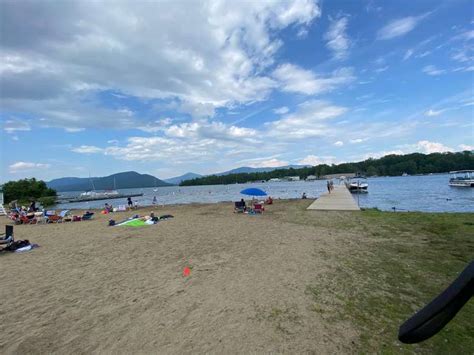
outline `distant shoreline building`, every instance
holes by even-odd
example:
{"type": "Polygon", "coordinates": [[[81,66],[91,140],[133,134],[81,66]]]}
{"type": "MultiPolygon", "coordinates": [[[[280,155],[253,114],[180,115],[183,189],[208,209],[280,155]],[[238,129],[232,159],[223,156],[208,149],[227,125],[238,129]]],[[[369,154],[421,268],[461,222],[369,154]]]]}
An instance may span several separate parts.
{"type": "Polygon", "coordinates": [[[337,179],[341,177],[350,178],[352,178],[356,176],[356,174],[354,173],[339,173],[337,174],[330,174],[322,176],[323,179],[337,179]]]}

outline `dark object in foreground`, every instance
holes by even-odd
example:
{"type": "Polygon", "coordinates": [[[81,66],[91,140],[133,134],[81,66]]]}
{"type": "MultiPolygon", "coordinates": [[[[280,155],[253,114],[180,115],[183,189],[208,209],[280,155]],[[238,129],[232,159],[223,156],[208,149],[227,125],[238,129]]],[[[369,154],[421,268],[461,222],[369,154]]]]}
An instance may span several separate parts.
{"type": "Polygon", "coordinates": [[[451,321],[457,313],[469,300],[474,294],[474,261],[472,261],[452,284],[432,301],[400,326],[398,338],[401,342],[409,344],[417,343],[428,339],[439,332],[445,325],[451,321]]]}
{"type": "Polygon", "coordinates": [[[10,244],[14,241],[13,232],[13,226],[11,225],[6,225],[5,228],[5,234],[1,235],[0,238],[0,244],[5,244],[9,245],[10,244]]]}

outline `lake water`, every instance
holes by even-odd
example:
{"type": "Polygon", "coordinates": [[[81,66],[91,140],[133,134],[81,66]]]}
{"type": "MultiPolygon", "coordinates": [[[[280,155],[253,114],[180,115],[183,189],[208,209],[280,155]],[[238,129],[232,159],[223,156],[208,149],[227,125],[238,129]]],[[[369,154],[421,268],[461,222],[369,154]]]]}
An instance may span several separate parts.
{"type": "MultiPolygon", "coordinates": [[[[449,174],[440,175],[368,178],[369,194],[352,194],[361,207],[376,207],[382,210],[391,210],[395,208],[402,211],[451,212],[474,212],[474,188],[457,188],[448,186],[449,174]]],[[[131,189],[123,189],[118,191],[122,193],[144,193],[142,197],[131,198],[141,206],[152,205],[153,197],[157,197],[158,205],[198,203],[212,203],[226,201],[236,201],[246,196],[240,194],[241,190],[251,187],[257,187],[266,191],[271,197],[285,199],[300,198],[304,191],[309,198],[315,198],[326,192],[326,181],[319,180],[311,182],[302,181],[222,185],[180,187],[179,186],[161,187],[155,192],[153,188],[131,189]]],[[[126,198],[107,200],[60,204],[56,208],[65,209],[77,209],[102,208],[106,202],[115,206],[126,203],[126,198]]],[[[69,192],[60,194],[66,196],[76,196],[81,192],[69,192]]]]}

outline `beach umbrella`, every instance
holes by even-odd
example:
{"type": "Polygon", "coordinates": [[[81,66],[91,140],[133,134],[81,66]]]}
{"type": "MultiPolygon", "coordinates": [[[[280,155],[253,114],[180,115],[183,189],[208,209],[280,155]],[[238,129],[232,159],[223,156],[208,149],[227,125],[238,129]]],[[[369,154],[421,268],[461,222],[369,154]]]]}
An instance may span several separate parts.
{"type": "Polygon", "coordinates": [[[267,195],[266,192],[260,189],[256,188],[248,188],[243,190],[239,193],[246,195],[255,196],[265,196],[267,195]]]}

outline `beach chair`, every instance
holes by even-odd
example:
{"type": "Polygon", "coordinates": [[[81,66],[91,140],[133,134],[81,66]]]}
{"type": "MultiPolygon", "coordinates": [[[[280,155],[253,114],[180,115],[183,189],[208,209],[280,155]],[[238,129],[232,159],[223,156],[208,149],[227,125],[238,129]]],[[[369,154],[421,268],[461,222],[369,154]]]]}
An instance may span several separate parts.
{"type": "Polygon", "coordinates": [[[94,214],[93,212],[87,212],[85,213],[84,213],[82,217],[81,216],[82,221],[89,220],[91,220],[94,214]]]}
{"type": "Polygon", "coordinates": [[[61,216],[54,214],[55,215],[50,215],[46,216],[46,223],[59,223],[62,218],[61,216]]]}
{"type": "Polygon", "coordinates": [[[43,212],[35,212],[36,225],[37,224],[47,223],[47,221],[45,217],[43,212]]]}
{"type": "Polygon", "coordinates": [[[20,220],[21,224],[36,224],[37,221],[35,217],[31,218],[28,217],[24,215],[20,215],[20,220]]]}
{"type": "Polygon", "coordinates": [[[243,213],[245,210],[245,202],[240,201],[236,201],[234,205],[234,213],[243,213]]]}
{"type": "Polygon", "coordinates": [[[11,225],[6,225],[5,228],[5,232],[4,234],[0,236],[0,244],[7,244],[7,246],[13,242],[14,241],[13,232],[13,226],[11,225]]]}
{"type": "Polygon", "coordinates": [[[60,219],[57,222],[59,223],[71,221],[71,218],[68,218],[70,210],[64,210],[62,211],[61,211],[59,215],[60,219]]]}
{"type": "Polygon", "coordinates": [[[263,213],[264,211],[264,209],[263,204],[257,203],[258,204],[254,204],[254,208],[253,209],[255,213],[263,213]]]}

